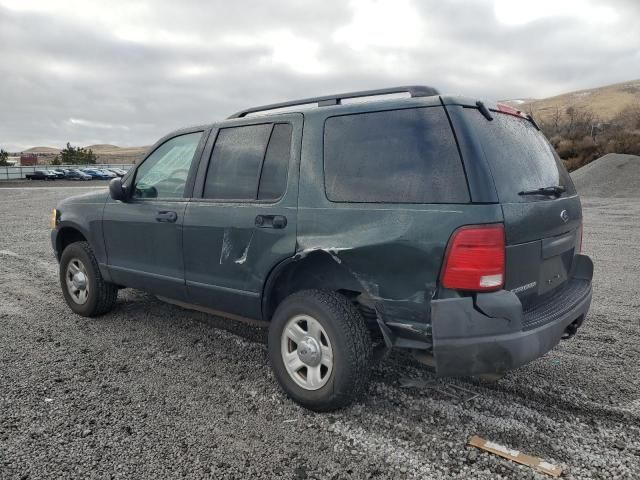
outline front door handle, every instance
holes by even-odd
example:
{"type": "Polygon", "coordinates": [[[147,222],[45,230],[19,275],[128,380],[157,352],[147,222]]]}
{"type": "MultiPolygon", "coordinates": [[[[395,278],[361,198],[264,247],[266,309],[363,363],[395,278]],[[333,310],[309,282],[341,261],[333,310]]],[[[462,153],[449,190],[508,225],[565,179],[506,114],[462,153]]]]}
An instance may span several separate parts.
{"type": "Polygon", "coordinates": [[[258,215],[255,219],[255,226],[259,228],[265,228],[284,229],[287,224],[287,217],[280,215],[258,215]]]}
{"type": "Polygon", "coordinates": [[[163,222],[172,223],[176,222],[177,218],[177,213],[174,211],[159,211],[156,216],[156,220],[159,222],[163,222]]]}

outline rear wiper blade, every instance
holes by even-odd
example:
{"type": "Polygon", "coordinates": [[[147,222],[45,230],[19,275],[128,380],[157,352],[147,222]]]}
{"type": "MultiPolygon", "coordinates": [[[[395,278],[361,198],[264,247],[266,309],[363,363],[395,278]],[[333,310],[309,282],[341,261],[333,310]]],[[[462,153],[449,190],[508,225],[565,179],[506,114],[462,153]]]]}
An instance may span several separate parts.
{"type": "Polygon", "coordinates": [[[566,188],[563,186],[555,185],[557,186],[549,186],[531,190],[527,190],[519,192],[518,195],[541,195],[554,196],[558,196],[565,192],[566,188]]]}

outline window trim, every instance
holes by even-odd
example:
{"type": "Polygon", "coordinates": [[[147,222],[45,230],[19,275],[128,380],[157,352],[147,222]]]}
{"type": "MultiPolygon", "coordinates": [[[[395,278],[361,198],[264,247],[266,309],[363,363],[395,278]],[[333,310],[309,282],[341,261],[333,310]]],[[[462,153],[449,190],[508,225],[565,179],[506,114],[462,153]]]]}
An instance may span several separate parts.
{"type": "Polygon", "coordinates": [[[289,121],[282,121],[278,122],[273,122],[270,134],[265,150],[261,164],[256,193],[256,202],[264,202],[277,203],[286,195],[289,185],[289,180],[291,163],[294,153],[294,134],[295,132],[293,123],[289,121]],[[287,164],[285,182],[285,189],[279,197],[275,198],[259,199],[260,189],[264,169],[264,165],[266,161],[266,157],[268,153],[270,144],[276,125],[289,125],[290,129],[289,156],[287,164]]]}
{"type": "Polygon", "coordinates": [[[323,193],[326,200],[333,204],[342,204],[362,206],[375,204],[388,205],[467,205],[473,203],[462,152],[460,150],[454,128],[450,121],[446,107],[443,105],[439,104],[437,105],[421,106],[413,105],[400,108],[391,108],[361,111],[340,114],[330,115],[324,118],[322,125],[322,153],[323,193]],[[393,112],[407,110],[429,109],[432,108],[439,108],[443,109],[455,145],[455,149],[464,176],[467,195],[467,202],[409,202],[387,201],[371,201],[365,202],[361,201],[335,200],[330,199],[327,192],[325,152],[326,134],[326,125],[327,121],[333,118],[367,114],[393,112]]]}
{"type": "MultiPolygon", "coordinates": [[[[266,144],[265,144],[258,170],[256,187],[255,192],[255,200],[258,200],[259,196],[260,186],[261,179],[266,157],[273,134],[275,127],[276,123],[272,123],[270,129],[266,144]]],[[[289,149],[291,154],[291,145],[292,141],[290,141],[290,147],[289,149]]],[[[287,179],[288,177],[288,168],[287,170],[287,179]]]]}
{"type": "Polygon", "coordinates": [[[281,202],[286,195],[289,189],[289,185],[291,162],[294,155],[294,148],[295,126],[292,120],[286,119],[276,119],[266,120],[253,118],[254,122],[231,125],[218,126],[215,133],[210,149],[205,149],[206,156],[203,155],[203,162],[207,162],[203,172],[202,187],[198,193],[198,197],[192,197],[191,201],[196,202],[222,204],[242,204],[275,205],[281,202]],[[207,179],[212,162],[213,153],[221,131],[225,129],[248,127],[259,125],[270,125],[271,127],[268,138],[263,151],[258,172],[258,176],[254,199],[240,198],[208,198],[204,197],[207,179]],[[290,125],[291,129],[290,153],[287,165],[285,189],[280,197],[276,199],[258,199],[261,178],[266,156],[271,138],[276,124],[286,124],[290,125]]]}
{"type": "Polygon", "coordinates": [[[204,148],[211,129],[207,127],[194,127],[173,132],[160,139],[150,150],[141,162],[140,162],[132,169],[130,169],[131,175],[126,178],[125,185],[131,191],[128,195],[127,201],[131,203],[164,201],[162,202],[188,202],[193,192],[193,185],[204,148]],[[160,148],[168,142],[176,138],[200,132],[201,136],[194,152],[185,184],[185,188],[182,196],[176,197],[166,197],[142,198],[134,196],[135,183],[137,178],[139,168],[160,148]]]}

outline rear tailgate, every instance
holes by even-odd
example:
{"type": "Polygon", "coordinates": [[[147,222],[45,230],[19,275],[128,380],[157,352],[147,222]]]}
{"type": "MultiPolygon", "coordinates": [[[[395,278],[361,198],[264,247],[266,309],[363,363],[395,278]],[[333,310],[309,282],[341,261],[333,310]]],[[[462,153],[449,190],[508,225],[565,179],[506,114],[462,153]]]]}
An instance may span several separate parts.
{"type": "Polygon", "coordinates": [[[492,112],[493,120],[488,120],[476,109],[468,108],[465,113],[482,146],[494,180],[497,193],[503,209],[506,239],[506,254],[505,289],[515,292],[522,302],[525,311],[534,308],[566,286],[571,277],[576,255],[580,249],[582,219],[581,206],[571,179],[559,158],[542,133],[527,118],[499,112],[492,112]],[[550,186],[563,186],[566,192],[556,195],[521,195],[522,192],[550,186]]]}

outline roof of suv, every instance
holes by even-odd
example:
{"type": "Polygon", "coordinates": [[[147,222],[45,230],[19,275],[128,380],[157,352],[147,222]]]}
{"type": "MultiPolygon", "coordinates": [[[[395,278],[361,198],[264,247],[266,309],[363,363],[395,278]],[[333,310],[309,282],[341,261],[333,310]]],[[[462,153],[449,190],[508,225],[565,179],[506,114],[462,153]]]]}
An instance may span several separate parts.
{"type": "Polygon", "coordinates": [[[378,96],[408,93],[412,98],[417,97],[426,97],[439,95],[439,93],[434,87],[426,86],[402,86],[380,89],[350,92],[302,99],[271,104],[256,107],[252,107],[238,112],[228,117],[228,119],[242,118],[250,114],[261,112],[270,113],[275,110],[288,109],[292,107],[297,107],[314,106],[321,107],[341,105],[344,99],[359,99],[378,96]]]}
{"type": "MultiPolygon", "coordinates": [[[[161,138],[149,149],[147,153],[151,152],[158,146],[174,136],[222,126],[227,123],[233,124],[244,119],[259,118],[265,121],[283,114],[301,113],[312,116],[318,115],[325,116],[330,112],[334,114],[348,114],[379,109],[384,110],[407,108],[421,106],[452,105],[479,108],[485,116],[489,115],[488,110],[497,111],[502,107],[494,102],[483,102],[475,98],[457,95],[441,95],[437,89],[431,86],[413,85],[342,93],[281,102],[248,108],[237,112],[224,119],[210,124],[190,126],[173,131],[161,138]]],[[[518,112],[522,116],[532,121],[530,117],[518,112]]]]}
{"type": "Polygon", "coordinates": [[[457,105],[496,110],[500,107],[494,102],[482,102],[475,98],[456,95],[441,95],[437,89],[431,86],[412,85],[342,93],[282,102],[247,108],[231,115],[220,123],[254,117],[264,118],[287,113],[319,114],[324,115],[329,111],[333,113],[337,110],[347,114],[384,106],[383,110],[396,107],[403,108],[414,106],[457,105]]]}

